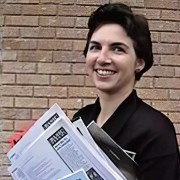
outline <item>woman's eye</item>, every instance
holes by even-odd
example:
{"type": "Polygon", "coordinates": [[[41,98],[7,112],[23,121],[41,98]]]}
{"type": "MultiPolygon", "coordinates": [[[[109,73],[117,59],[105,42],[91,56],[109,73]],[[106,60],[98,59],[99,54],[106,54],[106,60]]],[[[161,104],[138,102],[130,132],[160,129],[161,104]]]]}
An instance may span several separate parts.
{"type": "Polygon", "coordinates": [[[93,45],[89,47],[89,50],[92,51],[99,50],[100,48],[100,47],[96,45],[93,45]]]}
{"type": "Polygon", "coordinates": [[[116,52],[124,52],[124,49],[120,47],[113,47],[112,50],[116,52]]]}

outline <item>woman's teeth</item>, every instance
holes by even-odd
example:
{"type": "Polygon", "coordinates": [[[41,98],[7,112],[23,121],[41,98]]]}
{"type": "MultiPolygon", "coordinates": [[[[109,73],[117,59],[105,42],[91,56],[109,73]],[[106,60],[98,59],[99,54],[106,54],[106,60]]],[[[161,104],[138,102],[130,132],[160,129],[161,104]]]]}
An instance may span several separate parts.
{"type": "Polygon", "coordinates": [[[114,74],[114,72],[109,70],[96,70],[96,72],[100,75],[110,75],[114,74]]]}

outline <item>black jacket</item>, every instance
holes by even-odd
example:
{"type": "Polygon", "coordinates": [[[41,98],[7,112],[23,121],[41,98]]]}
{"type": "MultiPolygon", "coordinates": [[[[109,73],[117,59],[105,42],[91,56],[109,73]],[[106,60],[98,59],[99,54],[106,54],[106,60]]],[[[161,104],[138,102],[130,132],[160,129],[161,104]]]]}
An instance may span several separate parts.
{"type": "MultiPolygon", "coordinates": [[[[127,150],[135,152],[136,156],[135,160],[139,165],[138,180],[180,180],[180,172],[179,151],[177,142],[176,138],[176,134],[172,123],[166,116],[161,113],[145,103],[139,98],[138,98],[135,90],[134,90],[125,101],[119,105],[119,106],[109,119],[106,122],[102,127],[121,147],[127,150]]],[[[99,100],[98,98],[94,104],[88,105],[77,112],[74,117],[82,116],[81,117],[87,126],[93,119],[95,122],[101,110],[99,100]]]]}

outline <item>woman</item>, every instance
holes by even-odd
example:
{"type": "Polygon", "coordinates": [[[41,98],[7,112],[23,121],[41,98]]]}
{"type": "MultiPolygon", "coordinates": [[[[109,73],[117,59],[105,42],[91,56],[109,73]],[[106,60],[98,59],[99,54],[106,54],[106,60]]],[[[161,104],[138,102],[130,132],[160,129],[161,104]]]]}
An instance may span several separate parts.
{"type": "Polygon", "coordinates": [[[89,32],[87,38],[87,43],[84,52],[86,59],[86,68],[88,74],[98,91],[98,97],[95,103],[87,106],[79,110],[73,117],[81,116],[86,126],[93,120],[104,130],[123,148],[136,153],[135,160],[139,165],[138,180],[179,180],[179,175],[180,167],[178,155],[178,145],[174,128],[170,120],[160,112],[154,109],[142,101],[137,95],[134,89],[134,85],[136,81],[140,80],[141,76],[152,66],[153,62],[152,46],[149,29],[146,19],[142,16],[133,14],[129,7],[121,3],[105,4],[98,8],[91,16],[88,23],[89,32]]]}

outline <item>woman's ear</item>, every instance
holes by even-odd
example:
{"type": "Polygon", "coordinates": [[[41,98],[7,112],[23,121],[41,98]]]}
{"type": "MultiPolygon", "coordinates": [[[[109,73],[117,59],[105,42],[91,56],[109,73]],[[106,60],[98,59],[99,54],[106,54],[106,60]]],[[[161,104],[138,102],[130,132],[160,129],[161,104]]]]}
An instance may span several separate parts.
{"type": "Polygon", "coordinates": [[[144,59],[137,59],[136,62],[135,72],[137,73],[141,71],[143,71],[141,70],[145,67],[145,63],[144,59]]]}

